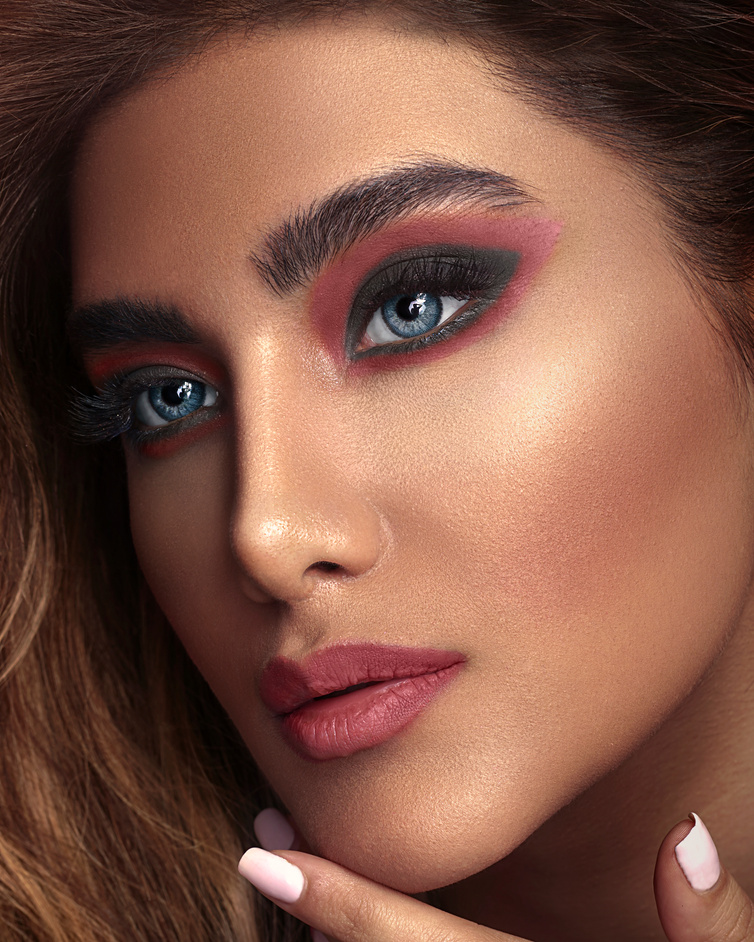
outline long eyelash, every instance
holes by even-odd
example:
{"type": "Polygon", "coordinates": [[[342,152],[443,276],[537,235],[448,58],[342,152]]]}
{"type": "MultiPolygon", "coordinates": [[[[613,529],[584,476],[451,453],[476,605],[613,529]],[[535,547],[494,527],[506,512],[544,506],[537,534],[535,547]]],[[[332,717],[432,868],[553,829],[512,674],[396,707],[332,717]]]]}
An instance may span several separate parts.
{"type": "Polygon", "coordinates": [[[131,430],[133,422],[132,404],[134,395],[145,388],[144,384],[133,385],[128,383],[126,374],[119,373],[108,379],[103,385],[102,391],[95,395],[89,395],[71,388],[68,412],[69,431],[73,439],[79,442],[91,444],[109,441],[131,430]]]}
{"type": "MultiPolygon", "coordinates": [[[[509,273],[501,272],[499,253],[469,251],[465,254],[456,254],[450,249],[447,254],[423,255],[403,258],[384,268],[370,283],[378,280],[379,286],[360,294],[356,319],[347,332],[350,339],[358,341],[374,311],[396,294],[425,291],[459,299],[470,297],[478,302],[493,301],[510,279],[515,268],[515,260],[509,273]]],[[[126,434],[135,444],[168,433],[164,431],[144,430],[134,427],[133,403],[136,396],[166,377],[163,371],[153,377],[141,375],[137,378],[122,372],[115,374],[104,382],[101,390],[93,396],[71,388],[68,412],[69,433],[74,440],[87,444],[107,442],[126,434]]],[[[429,334],[399,343],[381,345],[358,355],[412,352],[451,336],[478,314],[477,305],[452,319],[429,334]]]]}
{"type": "MultiPolygon", "coordinates": [[[[460,298],[488,289],[501,279],[499,269],[487,254],[467,257],[459,256],[443,256],[408,258],[401,264],[396,277],[372,300],[379,306],[397,293],[423,290],[440,291],[446,296],[460,298]]],[[[391,268],[386,270],[385,274],[391,272],[391,268]]]]}
{"type": "Polygon", "coordinates": [[[156,368],[152,371],[141,372],[136,376],[123,372],[118,372],[103,382],[101,390],[93,396],[71,388],[68,412],[69,433],[74,440],[86,444],[94,444],[106,442],[125,434],[135,444],[175,433],[185,420],[179,420],[157,429],[141,429],[134,426],[133,408],[135,399],[139,394],[156,385],[161,385],[171,378],[164,368],[156,368]]]}

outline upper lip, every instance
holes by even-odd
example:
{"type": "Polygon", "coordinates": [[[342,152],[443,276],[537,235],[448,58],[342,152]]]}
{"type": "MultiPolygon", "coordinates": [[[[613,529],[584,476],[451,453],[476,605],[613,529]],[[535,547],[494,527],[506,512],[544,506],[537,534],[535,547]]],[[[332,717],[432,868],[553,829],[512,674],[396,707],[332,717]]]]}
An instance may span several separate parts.
{"type": "Polygon", "coordinates": [[[359,684],[419,676],[449,667],[467,659],[460,652],[436,649],[390,646],[374,643],[351,643],[334,645],[313,653],[300,663],[283,656],[275,657],[263,670],[260,681],[260,695],[266,707],[277,715],[288,714],[310,700],[359,684]]]}

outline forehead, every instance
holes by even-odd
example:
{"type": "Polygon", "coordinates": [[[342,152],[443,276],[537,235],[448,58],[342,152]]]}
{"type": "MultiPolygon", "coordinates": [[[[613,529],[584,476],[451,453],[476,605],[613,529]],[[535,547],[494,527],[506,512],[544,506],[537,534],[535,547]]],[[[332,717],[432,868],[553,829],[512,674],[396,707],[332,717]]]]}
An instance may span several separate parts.
{"type": "Polygon", "coordinates": [[[79,299],[106,294],[190,294],[197,306],[212,305],[220,292],[237,278],[250,253],[259,248],[264,232],[316,199],[356,180],[420,158],[461,161],[476,167],[490,168],[520,180],[559,218],[576,222],[586,231],[594,231],[588,220],[636,212],[636,189],[626,187],[626,171],[614,158],[521,101],[514,89],[493,82],[480,55],[461,43],[394,29],[368,18],[333,23],[326,21],[251,37],[230,34],[165,80],[155,80],[131,92],[94,122],[85,137],[75,163],[72,192],[73,285],[79,299]]]}

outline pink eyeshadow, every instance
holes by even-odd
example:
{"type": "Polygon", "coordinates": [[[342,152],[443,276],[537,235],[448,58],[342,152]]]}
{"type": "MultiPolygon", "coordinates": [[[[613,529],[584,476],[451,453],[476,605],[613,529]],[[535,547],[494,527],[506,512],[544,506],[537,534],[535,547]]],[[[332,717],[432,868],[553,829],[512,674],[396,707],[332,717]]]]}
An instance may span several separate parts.
{"type": "Polygon", "coordinates": [[[434,361],[450,354],[489,332],[516,307],[537,271],[551,254],[562,226],[560,222],[544,219],[503,219],[487,216],[444,217],[424,218],[379,233],[351,249],[325,272],[311,288],[309,304],[313,326],[323,340],[330,356],[338,366],[358,373],[401,368],[434,361]],[[448,340],[402,356],[389,354],[348,361],[343,346],[347,320],[352,302],[365,277],[386,258],[403,250],[435,245],[468,245],[478,248],[508,249],[519,252],[521,257],[514,276],[497,301],[477,320],[448,340]]]}

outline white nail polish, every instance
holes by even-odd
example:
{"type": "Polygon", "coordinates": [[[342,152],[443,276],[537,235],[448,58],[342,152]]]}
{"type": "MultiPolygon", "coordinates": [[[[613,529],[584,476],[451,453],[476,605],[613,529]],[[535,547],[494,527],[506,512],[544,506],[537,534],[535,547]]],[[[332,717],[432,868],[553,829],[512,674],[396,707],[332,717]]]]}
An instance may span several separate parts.
{"type": "Polygon", "coordinates": [[[291,904],[297,902],[303,891],[305,879],[301,870],[286,860],[257,847],[247,850],[239,862],[238,872],[264,894],[279,902],[291,904]]]}
{"type": "Polygon", "coordinates": [[[675,847],[675,855],[682,870],[692,888],[699,891],[709,890],[717,881],[721,871],[718,854],[714,843],[706,827],[697,814],[691,812],[694,822],[694,826],[687,836],[675,847]]]}

